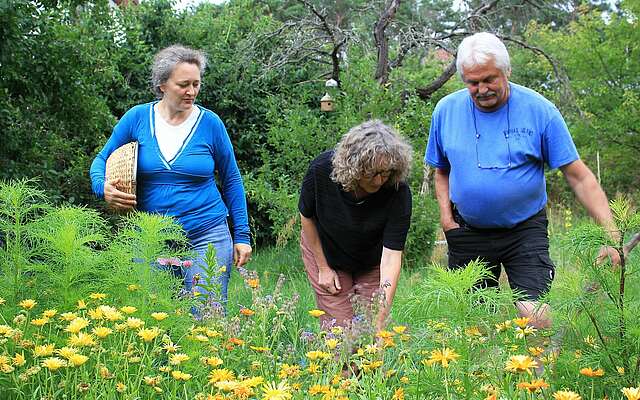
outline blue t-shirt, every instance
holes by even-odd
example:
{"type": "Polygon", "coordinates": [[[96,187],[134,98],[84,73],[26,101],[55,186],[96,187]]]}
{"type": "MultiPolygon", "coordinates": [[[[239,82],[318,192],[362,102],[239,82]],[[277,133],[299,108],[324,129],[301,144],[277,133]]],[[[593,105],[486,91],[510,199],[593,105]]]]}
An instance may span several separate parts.
{"type": "Polygon", "coordinates": [[[578,154],[567,127],[558,109],[549,101],[534,91],[511,82],[509,100],[498,109],[491,112],[483,112],[474,105],[466,88],[445,97],[437,104],[433,114],[425,158],[425,162],[437,168],[449,170],[449,195],[464,220],[473,226],[481,228],[509,228],[531,217],[545,206],[547,199],[544,166],[545,162],[552,170],[578,160],[578,154]]]}
{"type": "Polygon", "coordinates": [[[242,179],[237,165],[230,140],[222,121],[214,112],[201,107],[199,116],[181,148],[172,160],[166,160],[161,153],[155,136],[154,119],[154,102],[136,106],[126,112],[114,128],[111,136],[92,164],[90,172],[93,192],[99,197],[104,197],[104,187],[106,160],[115,149],[128,142],[137,141],[139,145],[138,154],[137,203],[139,210],[156,213],[173,217],[183,226],[190,240],[224,221],[229,214],[233,223],[234,242],[250,244],[247,208],[242,179]],[[216,186],[214,172],[218,174],[223,197],[216,186]]]}

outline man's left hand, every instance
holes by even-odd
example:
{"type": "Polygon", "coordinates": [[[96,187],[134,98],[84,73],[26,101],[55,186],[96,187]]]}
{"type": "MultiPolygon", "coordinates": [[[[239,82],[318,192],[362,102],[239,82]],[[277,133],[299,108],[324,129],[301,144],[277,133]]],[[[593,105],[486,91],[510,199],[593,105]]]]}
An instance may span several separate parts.
{"type": "Polygon", "coordinates": [[[246,264],[250,259],[252,252],[252,248],[250,245],[242,243],[234,244],[234,264],[236,267],[240,267],[246,264]]]}
{"type": "Polygon", "coordinates": [[[616,266],[621,264],[621,260],[620,255],[616,249],[610,246],[603,246],[600,250],[597,259],[597,263],[600,264],[604,262],[607,258],[610,260],[611,264],[616,266]]]}

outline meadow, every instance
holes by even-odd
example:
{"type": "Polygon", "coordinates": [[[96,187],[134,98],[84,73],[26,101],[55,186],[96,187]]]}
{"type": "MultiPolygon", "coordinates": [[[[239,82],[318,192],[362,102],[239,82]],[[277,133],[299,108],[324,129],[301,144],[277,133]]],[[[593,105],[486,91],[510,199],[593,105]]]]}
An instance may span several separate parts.
{"type": "MultiPolygon", "coordinates": [[[[165,270],[170,265],[189,267],[181,230],[168,219],[139,213],[123,217],[114,231],[98,213],[88,208],[51,205],[31,181],[0,183],[0,211],[4,244],[1,251],[3,280],[0,289],[0,391],[2,399],[64,399],[356,399],[640,399],[638,379],[640,323],[638,315],[638,257],[632,253],[618,269],[593,263],[596,250],[607,238],[600,229],[564,210],[551,210],[552,255],[557,265],[557,277],[547,299],[554,309],[554,330],[538,331],[524,318],[516,318],[513,304],[514,294],[503,284],[500,290],[469,290],[487,271],[476,261],[457,273],[444,270],[443,249],[435,250],[432,261],[405,266],[387,329],[374,332],[371,311],[354,298],[358,314],[350,328],[320,327],[314,301],[295,243],[279,248],[258,248],[248,268],[233,271],[226,316],[217,302],[180,290],[180,282],[165,270]],[[202,308],[202,320],[193,319],[190,310],[193,306],[202,308]],[[620,276],[626,277],[620,293],[620,276]]],[[[620,227],[631,232],[640,225],[640,218],[624,199],[611,203],[620,227]]],[[[215,290],[215,281],[202,282],[215,290]]],[[[213,265],[212,275],[224,267],[213,265]]]]}

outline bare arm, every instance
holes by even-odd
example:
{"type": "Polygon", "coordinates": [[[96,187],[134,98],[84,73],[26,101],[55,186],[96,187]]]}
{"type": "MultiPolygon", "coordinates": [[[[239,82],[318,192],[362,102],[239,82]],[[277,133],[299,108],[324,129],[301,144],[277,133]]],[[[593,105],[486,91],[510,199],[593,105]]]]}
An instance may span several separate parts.
{"type": "MultiPolygon", "coordinates": [[[[579,201],[586,209],[591,216],[596,222],[605,228],[615,243],[619,243],[620,239],[620,234],[613,220],[607,197],[591,171],[582,160],[577,160],[560,168],[566,179],[579,201]]],[[[599,258],[606,256],[610,256],[614,265],[620,262],[619,256],[616,251],[607,247],[601,250],[599,258]]]]}
{"type": "Polygon", "coordinates": [[[378,331],[382,330],[391,308],[395,294],[400,273],[402,257],[403,252],[399,250],[393,250],[383,247],[382,255],[380,265],[380,287],[384,294],[383,298],[384,302],[381,306],[376,323],[377,332],[378,331]]]}
{"type": "Polygon", "coordinates": [[[459,225],[454,221],[453,216],[449,194],[449,170],[439,168],[435,168],[435,191],[440,211],[440,223],[444,232],[459,227],[459,225]]]}
{"type": "Polygon", "coordinates": [[[332,294],[338,293],[341,289],[341,287],[338,276],[334,270],[327,263],[320,241],[316,226],[315,221],[300,214],[303,235],[304,235],[308,245],[313,253],[315,261],[319,269],[319,285],[332,294]]]}

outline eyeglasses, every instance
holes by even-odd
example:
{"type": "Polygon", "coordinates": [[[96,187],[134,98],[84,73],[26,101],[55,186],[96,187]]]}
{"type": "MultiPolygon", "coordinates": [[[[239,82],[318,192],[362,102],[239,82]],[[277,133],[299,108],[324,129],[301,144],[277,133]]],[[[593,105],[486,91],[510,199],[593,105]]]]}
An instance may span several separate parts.
{"type": "MultiPolygon", "coordinates": [[[[492,165],[483,164],[480,155],[480,151],[481,143],[480,145],[481,136],[477,129],[477,125],[475,113],[475,106],[471,102],[473,120],[475,132],[475,139],[476,153],[477,167],[480,169],[510,169],[512,166],[509,138],[510,127],[509,104],[507,101],[506,109],[507,115],[507,130],[503,132],[506,144],[506,148],[507,158],[506,165],[504,162],[499,165],[494,164],[492,165]]],[[[496,151],[498,149],[492,149],[492,151],[496,151]]],[[[484,145],[486,148],[487,144],[484,145]]]]}
{"type": "Polygon", "coordinates": [[[393,172],[393,170],[383,170],[381,171],[371,172],[363,174],[363,178],[368,179],[373,179],[379,176],[383,178],[389,178],[393,172]]]}

